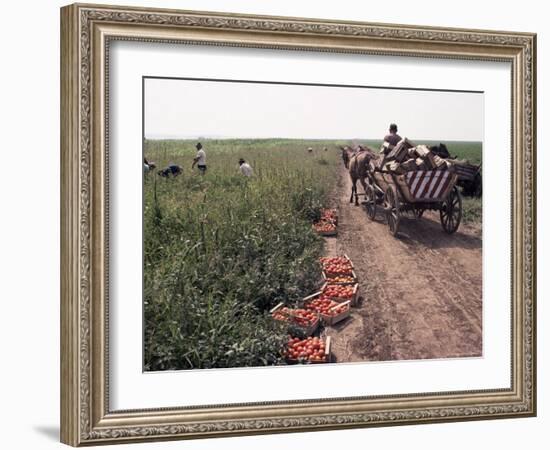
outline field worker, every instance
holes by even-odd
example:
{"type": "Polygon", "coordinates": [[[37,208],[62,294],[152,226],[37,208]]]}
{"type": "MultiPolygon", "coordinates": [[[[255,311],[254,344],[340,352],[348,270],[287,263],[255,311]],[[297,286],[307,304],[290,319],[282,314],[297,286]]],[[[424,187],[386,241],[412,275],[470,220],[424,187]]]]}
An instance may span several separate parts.
{"type": "Polygon", "coordinates": [[[156,168],[156,164],[152,161],[148,161],[147,158],[144,157],[144,164],[148,166],[149,168],[149,170],[155,169],[156,168]]]}
{"type": "Polygon", "coordinates": [[[206,162],[206,154],[200,142],[199,141],[196,145],[197,152],[196,157],[193,159],[192,170],[196,164],[198,168],[202,176],[203,175],[204,175],[207,169],[206,162]]]}
{"type": "Polygon", "coordinates": [[[389,128],[389,134],[384,137],[384,143],[388,142],[387,143],[391,146],[394,147],[402,138],[397,134],[398,128],[396,124],[392,123],[389,128]]]}
{"type": "Polygon", "coordinates": [[[253,169],[252,168],[243,158],[239,159],[239,169],[242,175],[246,176],[247,177],[251,177],[253,173],[253,169]]]}
{"type": "Polygon", "coordinates": [[[165,168],[163,169],[158,171],[158,175],[162,177],[167,178],[170,176],[175,177],[181,174],[183,171],[182,167],[178,165],[174,164],[170,164],[165,168]]]}

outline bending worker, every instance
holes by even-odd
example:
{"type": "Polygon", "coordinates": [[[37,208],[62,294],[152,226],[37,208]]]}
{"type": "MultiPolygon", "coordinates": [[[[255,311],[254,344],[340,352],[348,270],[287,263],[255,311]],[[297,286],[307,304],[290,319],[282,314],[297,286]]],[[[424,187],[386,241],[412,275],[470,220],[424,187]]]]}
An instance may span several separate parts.
{"type": "Polygon", "coordinates": [[[239,161],[239,169],[241,174],[247,177],[251,177],[253,173],[253,170],[251,166],[242,158],[240,158],[239,161]]]}

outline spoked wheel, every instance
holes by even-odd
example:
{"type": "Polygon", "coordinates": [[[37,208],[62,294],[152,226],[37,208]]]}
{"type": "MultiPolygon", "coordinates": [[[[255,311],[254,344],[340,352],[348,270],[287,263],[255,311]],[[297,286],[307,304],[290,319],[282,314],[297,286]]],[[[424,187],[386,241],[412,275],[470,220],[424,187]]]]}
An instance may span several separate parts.
{"type": "Polygon", "coordinates": [[[448,197],[443,203],[440,212],[440,218],[442,226],[445,232],[449,234],[456,232],[460,224],[462,216],[462,201],[460,193],[457,187],[454,186],[448,197]]]}
{"type": "Polygon", "coordinates": [[[374,220],[376,215],[376,195],[373,187],[371,184],[367,184],[365,192],[365,205],[367,213],[368,219],[374,220]]]}
{"type": "Polygon", "coordinates": [[[413,214],[416,219],[418,219],[422,218],[423,214],[425,210],[424,208],[414,208],[413,210],[413,214]]]}
{"type": "Polygon", "coordinates": [[[384,197],[384,201],[386,212],[387,219],[389,228],[392,235],[395,236],[397,235],[399,228],[400,220],[399,201],[393,186],[389,186],[385,193],[384,197]]]}

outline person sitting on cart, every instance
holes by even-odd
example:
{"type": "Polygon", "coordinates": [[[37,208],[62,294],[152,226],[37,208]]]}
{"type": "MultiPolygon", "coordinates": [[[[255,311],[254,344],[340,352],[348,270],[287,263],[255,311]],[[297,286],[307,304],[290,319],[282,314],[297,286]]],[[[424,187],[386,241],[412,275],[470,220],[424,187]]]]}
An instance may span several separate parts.
{"type": "Polygon", "coordinates": [[[384,142],[382,148],[383,153],[386,154],[390,152],[402,139],[397,133],[398,129],[397,125],[393,122],[389,127],[389,134],[384,137],[384,142]]]}

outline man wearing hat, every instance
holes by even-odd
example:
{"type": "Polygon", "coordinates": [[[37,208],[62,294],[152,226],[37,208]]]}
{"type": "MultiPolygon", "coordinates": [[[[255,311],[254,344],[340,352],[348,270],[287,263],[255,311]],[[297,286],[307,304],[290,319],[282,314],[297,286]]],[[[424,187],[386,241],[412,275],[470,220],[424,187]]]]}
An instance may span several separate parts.
{"type": "Polygon", "coordinates": [[[201,143],[199,141],[196,145],[197,152],[196,157],[193,159],[192,170],[196,164],[198,168],[202,176],[203,175],[204,175],[207,169],[206,162],[206,155],[201,143]]]}
{"type": "Polygon", "coordinates": [[[253,173],[253,169],[248,163],[247,164],[243,158],[239,158],[239,169],[242,175],[246,176],[247,177],[251,177],[253,173]]]}

